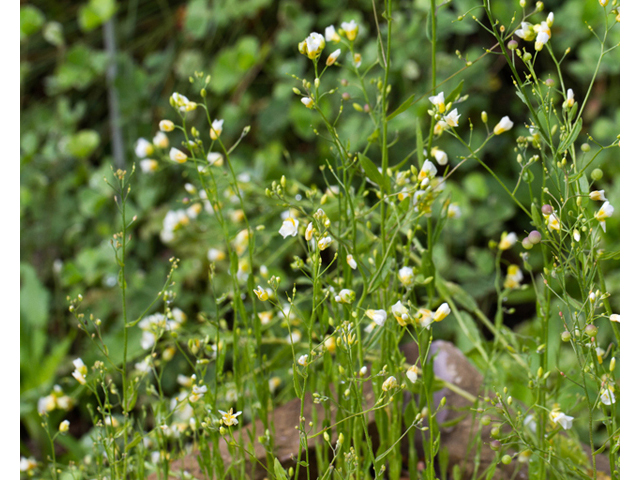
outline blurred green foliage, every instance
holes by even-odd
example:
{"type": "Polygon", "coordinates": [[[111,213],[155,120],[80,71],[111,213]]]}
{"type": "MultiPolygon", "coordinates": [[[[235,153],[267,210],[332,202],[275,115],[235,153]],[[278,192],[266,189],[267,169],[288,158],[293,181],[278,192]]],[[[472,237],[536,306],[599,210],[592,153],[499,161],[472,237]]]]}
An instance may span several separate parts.
{"type": "MultiPolygon", "coordinates": [[[[352,18],[360,23],[363,64],[370,64],[378,55],[374,41],[375,25],[368,0],[353,1],[339,8],[333,1],[256,0],[194,1],[39,0],[22,4],[20,12],[21,70],[21,173],[20,196],[21,238],[21,451],[43,452],[45,439],[35,410],[38,397],[48,394],[55,382],[71,392],[76,386],[70,375],[72,358],[86,355],[88,343],[79,337],[67,311],[66,296],[84,292],[86,306],[101,314],[107,333],[119,314],[116,267],[108,240],[117,229],[113,193],[105,183],[114,164],[108,98],[110,88],[119,96],[119,119],[125,142],[127,170],[132,168],[136,138],[152,138],[160,120],[170,116],[169,95],[189,90],[189,77],[197,70],[213,76],[207,102],[218,118],[224,118],[225,135],[236,138],[247,124],[252,130],[237,150],[235,171],[250,174],[249,194],[260,199],[265,187],[285,173],[290,180],[326,188],[318,169],[329,155],[328,146],[312,132],[319,120],[292,95],[292,76],[311,78],[308,61],[297,52],[297,43],[310,33],[352,18]],[[110,59],[105,47],[103,24],[110,19],[115,24],[117,77],[111,86],[105,78],[110,59]]],[[[164,245],[158,238],[166,210],[179,206],[186,180],[180,170],[165,166],[153,175],[135,174],[130,209],[138,217],[128,258],[131,310],[139,313],[164,282],[169,256],[184,258],[176,278],[180,307],[192,318],[215,305],[207,280],[206,250],[221,239],[213,227],[191,231],[175,245],[164,245]]],[[[461,205],[462,218],[452,221],[436,250],[437,268],[471,295],[488,312],[493,302],[493,257],[485,247],[505,230],[523,232],[529,226],[487,172],[468,161],[448,183],[453,201],[461,205]]],[[[470,17],[474,13],[483,19],[480,9],[457,21],[477,4],[476,0],[457,0],[439,9],[438,89],[449,93],[462,79],[467,100],[457,107],[481,129],[480,111],[488,111],[491,125],[507,114],[517,123],[516,134],[527,135],[525,107],[512,90],[509,71],[489,54],[465,70],[465,61],[476,61],[491,45],[489,36],[470,17]]],[[[429,0],[398,1],[394,18],[397,47],[392,62],[392,111],[412,94],[429,94],[430,62],[427,35],[429,0]]],[[[601,29],[601,17],[597,1],[549,0],[544,7],[555,12],[553,45],[556,52],[571,48],[564,61],[577,100],[587,93],[599,45],[584,23],[601,29]]],[[[619,133],[619,52],[615,49],[605,58],[585,112],[585,123],[579,139],[587,140],[587,133],[600,143],[609,143],[619,133]]],[[[398,139],[390,165],[396,164],[414,149],[415,118],[422,118],[426,130],[428,102],[424,99],[393,120],[390,136],[398,139]]],[[[485,161],[513,188],[518,171],[511,137],[503,136],[496,139],[485,161]]],[[[596,187],[605,189],[612,204],[619,205],[619,153],[611,148],[600,155],[594,164],[606,173],[596,187]]],[[[353,149],[363,146],[372,127],[365,116],[349,115],[342,126],[353,149]]],[[[364,102],[351,74],[338,68],[328,71],[322,82],[338,86],[342,78],[351,84],[340,89],[360,104],[364,102]]],[[[517,0],[492,1],[498,18],[507,25],[517,8],[517,0]]],[[[511,306],[525,305],[518,322],[535,314],[525,309],[533,300],[532,291],[511,297],[511,306]]],[[[279,220],[265,201],[255,201],[256,213],[273,227],[279,220]]],[[[608,250],[618,250],[618,216],[608,219],[608,250]]],[[[606,276],[616,311],[618,277],[615,259],[606,276]]],[[[292,252],[280,254],[269,268],[287,271],[292,252]]],[[[448,152],[450,160],[464,153],[460,146],[443,140],[438,146],[448,152]]],[[[440,330],[469,350],[451,322],[440,330]]],[[[116,328],[104,340],[116,349],[122,329],[116,328]]],[[[547,77],[556,78],[552,62],[542,65],[547,77]]],[[[335,114],[341,105],[325,100],[335,114]]],[[[78,407],[73,414],[80,419],[87,413],[78,407]]],[[[82,451],[68,439],[70,452],[82,451]]],[[[194,123],[204,126],[204,117],[194,123]]],[[[529,198],[522,188],[522,200],[529,198]]]]}

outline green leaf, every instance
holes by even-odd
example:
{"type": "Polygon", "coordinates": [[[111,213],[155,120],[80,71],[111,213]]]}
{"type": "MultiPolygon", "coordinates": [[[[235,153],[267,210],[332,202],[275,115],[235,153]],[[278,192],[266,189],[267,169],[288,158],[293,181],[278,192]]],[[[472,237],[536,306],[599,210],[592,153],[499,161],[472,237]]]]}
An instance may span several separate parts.
{"type": "Polygon", "coordinates": [[[21,318],[32,328],[41,328],[46,326],[48,314],[50,295],[47,289],[43,286],[38,277],[34,268],[30,264],[22,263],[20,267],[21,282],[20,305],[21,318]]]}
{"type": "Polygon", "coordinates": [[[280,463],[278,459],[279,458],[274,458],[274,470],[275,476],[277,480],[288,480],[288,478],[287,474],[285,470],[280,463]]]}
{"type": "Polygon", "coordinates": [[[31,5],[27,5],[20,8],[20,39],[21,41],[40,30],[45,21],[45,18],[42,12],[37,8],[31,5]]]}
{"type": "Polygon", "coordinates": [[[66,151],[75,158],[85,158],[91,155],[98,146],[100,142],[100,136],[95,130],[82,130],[69,138],[66,144],[66,151]]]}
{"type": "Polygon", "coordinates": [[[563,140],[561,144],[558,148],[558,152],[561,153],[568,149],[575,141],[577,137],[581,131],[582,125],[582,117],[576,121],[568,137],[563,140]]]}
{"type": "Polygon", "coordinates": [[[445,100],[445,104],[456,101],[460,96],[464,84],[464,80],[461,80],[459,84],[455,87],[453,91],[448,94],[445,100]]]}
{"type": "Polygon", "coordinates": [[[412,94],[409,98],[404,101],[396,110],[389,115],[388,114],[387,121],[388,121],[394,118],[402,113],[412,106],[413,101],[415,97],[415,94],[412,94]]]}
{"type": "Polygon", "coordinates": [[[109,20],[115,13],[117,9],[116,0],[90,0],[88,4],[80,7],[78,14],[78,22],[81,29],[85,32],[93,30],[109,20]]]}
{"type": "Polygon", "coordinates": [[[375,165],[367,156],[359,152],[358,156],[360,163],[366,174],[369,179],[378,185],[382,189],[385,185],[385,181],[382,173],[378,169],[375,165]]]}

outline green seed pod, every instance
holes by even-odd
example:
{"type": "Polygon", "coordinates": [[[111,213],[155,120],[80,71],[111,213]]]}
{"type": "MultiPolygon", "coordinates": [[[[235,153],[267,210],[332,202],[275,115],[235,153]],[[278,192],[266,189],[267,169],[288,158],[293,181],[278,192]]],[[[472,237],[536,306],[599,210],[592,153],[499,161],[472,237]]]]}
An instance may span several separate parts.
{"type": "Polygon", "coordinates": [[[593,170],[590,175],[592,180],[596,181],[600,180],[603,176],[603,171],[599,168],[597,168],[593,170]]]}

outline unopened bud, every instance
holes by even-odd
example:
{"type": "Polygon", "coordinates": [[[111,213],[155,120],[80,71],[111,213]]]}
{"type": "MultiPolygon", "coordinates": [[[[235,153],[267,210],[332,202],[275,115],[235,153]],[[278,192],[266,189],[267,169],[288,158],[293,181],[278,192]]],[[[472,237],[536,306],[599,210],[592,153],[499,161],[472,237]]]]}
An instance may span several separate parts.
{"type": "Polygon", "coordinates": [[[481,114],[481,118],[483,123],[487,123],[488,121],[488,115],[486,111],[483,111],[481,114]]]}

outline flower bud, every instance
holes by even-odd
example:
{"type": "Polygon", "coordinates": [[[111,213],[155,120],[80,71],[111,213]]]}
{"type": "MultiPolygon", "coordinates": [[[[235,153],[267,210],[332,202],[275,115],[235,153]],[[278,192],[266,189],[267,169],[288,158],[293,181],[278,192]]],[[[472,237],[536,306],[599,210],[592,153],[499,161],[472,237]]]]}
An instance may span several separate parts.
{"type": "Polygon", "coordinates": [[[571,340],[571,336],[570,332],[566,331],[564,331],[561,335],[561,340],[564,342],[568,342],[571,340]]]}
{"type": "Polygon", "coordinates": [[[553,214],[553,208],[550,204],[546,204],[542,206],[541,211],[543,215],[550,215],[552,212],[553,214]]]}
{"type": "Polygon", "coordinates": [[[498,440],[494,440],[490,442],[490,448],[495,451],[499,451],[500,450],[502,445],[500,441],[498,440]]]}
{"type": "Polygon", "coordinates": [[[600,180],[603,176],[603,172],[601,169],[597,168],[593,170],[590,175],[592,179],[592,180],[596,181],[600,180]]]}
{"type": "Polygon", "coordinates": [[[542,236],[541,235],[537,230],[532,230],[529,234],[527,238],[533,245],[538,244],[541,240],[542,236]]]}
{"type": "Polygon", "coordinates": [[[482,122],[486,124],[488,121],[488,115],[486,111],[483,111],[481,114],[481,116],[482,122]]]}
{"type": "Polygon", "coordinates": [[[508,49],[513,51],[513,50],[517,49],[518,45],[518,42],[515,40],[513,39],[509,41],[507,45],[508,49]]]}

